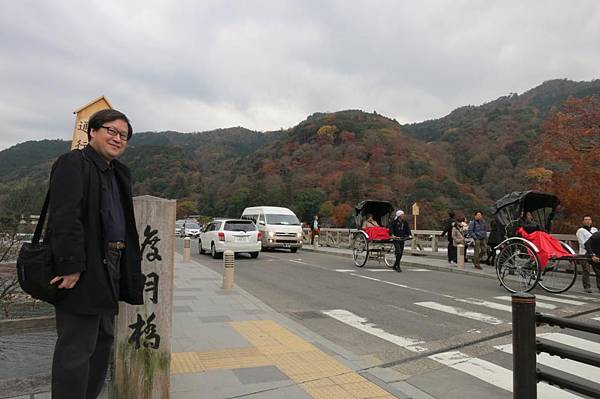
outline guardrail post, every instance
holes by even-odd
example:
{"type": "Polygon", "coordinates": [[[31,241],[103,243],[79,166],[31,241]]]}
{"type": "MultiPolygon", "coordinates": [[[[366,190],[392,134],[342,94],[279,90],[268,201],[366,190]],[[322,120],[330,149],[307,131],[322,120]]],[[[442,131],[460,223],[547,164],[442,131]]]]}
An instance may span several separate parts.
{"type": "Polygon", "coordinates": [[[432,237],[431,245],[432,247],[432,252],[436,253],[437,251],[438,253],[438,246],[437,235],[433,234],[432,237]]]}
{"type": "Polygon", "coordinates": [[[184,238],[183,247],[183,261],[187,263],[191,260],[191,240],[188,236],[184,238]]]}
{"type": "Polygon", "coordinates": [[[223,255],[223,263],[224,267],[223,276],[223,284],[222,288],[226,290],[233,288],[234,282],[235,255],[232,250],[226,250],[223,255]]]}
{"type": "Polygon", "coordinates": [[[519,292],[512,295],[513,355],[513,399],[537,399],[537,394],[536,345],[535,302],[535,296],[527,293],[519,292]]]}

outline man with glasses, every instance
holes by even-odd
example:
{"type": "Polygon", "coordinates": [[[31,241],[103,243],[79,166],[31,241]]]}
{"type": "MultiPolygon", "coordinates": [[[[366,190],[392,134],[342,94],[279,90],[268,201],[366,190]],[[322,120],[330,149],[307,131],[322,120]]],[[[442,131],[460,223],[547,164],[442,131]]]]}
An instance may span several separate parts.
{"type": "Polygon", "coordinates": [[[136,305],[143,304],[144,277],[141,271],[141,258],[138,235],[134,218],[129,169],[115,158],[123,154],[132,135],[132,128],[125,114],[115,110],[102,110],[91,116],[88,125],[89,145],[81,150],[77,149],[59,157],[53,166],[50,183],[49,221],[45,240],[51,247],[56,277],[49,282],[58,286],[59,294],[55,304],[57,336],[52,369],[52,397],[63,399],[97,398],[102,391],[114,336],[114,316],[118,311],[118,300],[136,305]]]}

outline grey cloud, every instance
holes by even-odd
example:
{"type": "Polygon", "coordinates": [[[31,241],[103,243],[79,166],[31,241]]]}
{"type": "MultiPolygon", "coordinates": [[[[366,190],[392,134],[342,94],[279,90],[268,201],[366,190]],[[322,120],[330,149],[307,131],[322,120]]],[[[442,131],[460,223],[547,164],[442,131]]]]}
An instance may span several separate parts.
{"type": "Polygon", "coordinates": [[[26,0],[0,3],[0,40],[3,50],[0,60],[0,118],[3,122],[0,149],[28,139],[70,138],[73,127],[72,110],[103,93],[133,119],[135,130],[163,130],[196,131],[240,125],[260,131],[292,126],[313,112],[355,108],[374,110],[407,123],[442,116],[458,106],[485,102],[510,92],[521,92],[552,78],[597,79],[600,4],[594,1],[507,1],[503,2],[461,1],[398,2],[394,1],[180,1],[94,1],[90,3],[62,0],[43,2],[26,0]]]}

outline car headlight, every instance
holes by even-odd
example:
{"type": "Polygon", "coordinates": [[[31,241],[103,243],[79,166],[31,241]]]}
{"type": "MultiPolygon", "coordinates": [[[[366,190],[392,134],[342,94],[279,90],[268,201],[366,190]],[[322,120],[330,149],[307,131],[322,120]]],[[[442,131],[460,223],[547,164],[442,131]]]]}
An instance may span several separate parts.
{"type": "Polygon", "coordinates": [[[297,233],[297,238],[301,238],[302,237],[302,233],[298,232],[300,233],[297,233]]]}
{"type": "Polygon", "coordinates": [[[275,233],[271,231],[269,231],[268,234],[269,237],[272,238],[275,236],[275,233]]]}

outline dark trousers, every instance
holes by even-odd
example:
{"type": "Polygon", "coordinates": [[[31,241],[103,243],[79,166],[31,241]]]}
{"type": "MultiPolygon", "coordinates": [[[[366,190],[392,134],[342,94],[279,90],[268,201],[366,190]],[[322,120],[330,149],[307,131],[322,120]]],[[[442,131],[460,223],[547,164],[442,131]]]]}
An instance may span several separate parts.
{"type": "Polygon", "coordinates": [[[448,260],[449,262],[452,261],[456,263],[457,261],[457,247],[452,244],[454,243],[450,242],[448,244],[448,260]]]}
{"type": "Polygon", "coordinates": [[[583,260],[579,262],[582,269],[582,281],[584,289],[587,289],[591,287],[590,280],[590,269],[593,269],[596,275],[596,286],[600,291],[600,263],[595,263],[592,261],[587,261],[583,260]]]}
{"type": "Polygon", "coordinates": [[[398,240],[394,240],[393,242],[395,249],[395,261],[394,266],[395,268],[400,266],[400,262],[403,255],[403,253],[405,245],[405,241],[398,240]]]}
{"type": "Polygon", "coordinates": [[[52,367],[52,399],[96,399],[101,392],[105,379],[114,337],[114,315],[86,315],[70,313],[56,308],[56,325],[58,337],[55,348],[52,367]]]}

